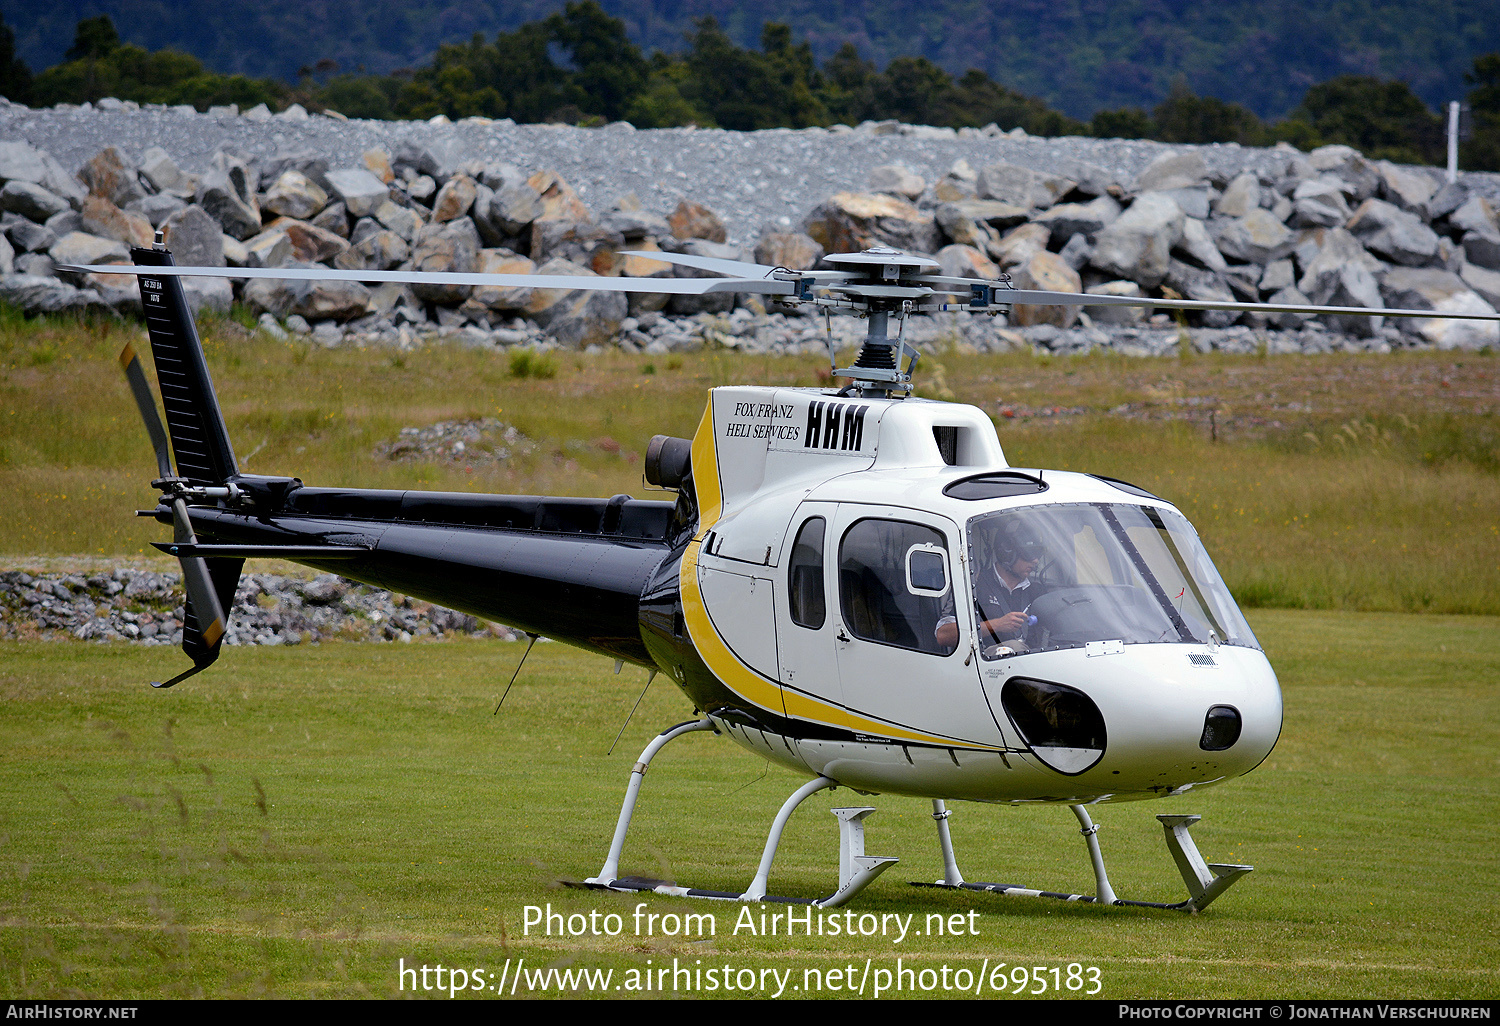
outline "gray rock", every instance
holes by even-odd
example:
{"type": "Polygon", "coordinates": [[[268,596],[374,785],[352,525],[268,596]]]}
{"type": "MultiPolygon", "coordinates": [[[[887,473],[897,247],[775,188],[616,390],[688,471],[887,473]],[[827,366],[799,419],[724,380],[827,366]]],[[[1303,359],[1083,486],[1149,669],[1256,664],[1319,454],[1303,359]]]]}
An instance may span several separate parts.
{"type": "Polygon", "coordinates": [[[1093,247],[1083,234],[1074,234],[1058,252],[1058,256],[1074,270],[1079,271],[1087,265],[1092,257],[1093,247]]]}
{"type": "Polygon", "coordinates": [[[1184,255],[1190,263],[1214,272],[1223,273],[1227,266],[1225,261],[1203,222],[1189,216],[1184,222],[1182,237],[1175,251],[1184,255]]]}
{"type": "Polygon", "coordinates": [[[1469,198],[1468,190],[1462,184],[1445,182],[1427,202],[1427,217],[1433,220],[1447,216],[1464,204],[1469,198]]]}
{"type": "Polygon", "coordinates": [[[362,239],[334,258],[334,266],[342,269],[355,270],[386,270],[395,268],[410,257],[411,249],[406,240],[396,233],[386,229],[381,229],[365,235],[362,239]]]}
{"type": "Polygon", "coordinates": [[[1439,182],[1429,175],[1417,170],[1404,168],[1387,161],[1379,161],[1376,166],[1382,179],[1380,193],[1387,201],[1428,221],[1433,216],[1428,205],[1438,190],[1439,182]]]}
{"type": "MultiPolygon", "coordinates": [[[[1185,298],[1198,301],[1227,303],[1236,301],[1223,277],[1215,272],[1191,266],[1181,261],[1171,260],[1165,283],[1185,298]]],[[[1216,328],[1226,327],[1237,320],[1241,314],[1233,311],[1208,310],[1196,312],[1203,325],[1216,328]]]]}
{"type": "Polygon", "coordinates": [[[229,279],[206,277],[184,277],[180,279],[188,306],[195,316],[205,310],[226,317],[230,312],[234,298],[233,287],[229,279]]]}
{"type": "Polygon", "coordinates": [[[45,227],[53,233],[55,237],[59,238],[73,231],[82,231],[82,219],[78,211],[70,209],[54,215],[45,221],[45,227]]]}
{"type": "Polygon", "coordinates": [[[131,202],[125,209],[143,215],[153,227],[158,227],[170,215],[184,209],[188,206],[186,201],[171,193],[158,193],[131,202]]]}
{"type": "Polygon", "coordinates": [[[29,314],[47,313],[84,312],[108,313],[113,310],[94,289],[78,289],[56,278],[19,274],[0,276],[0,300],[23,310],[29,314]]]}
{"type": "Polygon", "coordinates": [[[1361,240],[1370,251],[1393,262],[1409,266],[1422,266],[1431,263],[1437,252],[1437,236],[1420,218],[1380,199],[1366,199],[1347,223],[1348,230],[1361,240]]]}
{"type": "Polygon", "coordinates": [[[578,265],[588,267],[596,273],[608,273],[612,266],[614,255],[626,246],[623,235],[602,225],[589,222],[557,220],[537,220],[531,226],[530,254],[533,260],[543,263],[554,258],[561,258],[578,265]]]}
{"type": "Polygon", "coordinates": [[[1158,156],[1138,175],[1132,190],[1138,194],[1156,191],[1161,191],[1193,187],[1208,182],[1208,169],[1202,156],[1196,149],[1179,152],[1167,151],[1158,156]]]}
{"type": "Polygon", "coordinates": [[[1051,175],[1007,164],[995,164],[984,168],[978,174],[976,186],[977,194],[981,199],[995,200],[1025,209],[1044,209],[1050,207],[1074,187],[1075,183],[1058,175],[1051,175]]]}
{"type": "Polygon", "coordinates": [[[1469,197],[1461,206],[1454,209],[1449,215],[1449,224],[1457,232],[1462,233],[1472,231],[1494,233],[1500,233],[1500,218],[1497,217],[1495,208],[1488,199],[1477,195],[1469,197]]]}
{"type": "MultiPolygon", "coordinates": [[[[1277,312],[1267,316],[1268,323],[1284,330],[1295,330],[1300,328],[1309,320],[1311,315],[1292,312],[1277,312]]],[[[1288,286],[1275,292],[1267,301],[1272,304],[1290,306],[1302,306],[1311,305],[1307,297],[1294,287],[1288,286]]]]}
{"type": "Polygon", "coordinates": [[[81,265],[96,265],[106,263],[130,263],[127,246],[118,241],[99,237],[76,230],[60,238],[49,250],[49,256],[58,264],[81,265]]]}
{"type": "Polygon", "coordinates": [[[4,227],[5,233],[15,248],[23,252],[42,252],[48,250],[56,242],[56,237],[50,229],[23,217],[18,217],[4,227]]]}
{"type": "Polygon", "coordinates": [[[1344,196],[1345,184],[1331,175],[1301,181],[1293,194],[1293,211],[1288,223],[1293,228],[1318,227],[1331,227],[1344,224],[1350,218],[1350,211],[1344,196]]]}
{"type": "Polygon", "coordinates": [[[1265,265],[1290,253],[1295,240],[1293,233],[1271,212],[1262,208],[1257,208],[1244,217],[1218,220],[1210,224],[1210,228],[1220,252],[1227,258],[1238,262],[1265,265]]]}
{"type": "MultiPolygon", "coordinates": [[[[172,253],[177,264],[181,266],[226,266],[224,234],[215,220],[201,207],[194,204],[169,216],[160,225],[166,246],[172,253]]],[[[244,266],[243,260],[238,266],[244,266]]]]}
{"type": "Polygon", "coordinates": [[[405,139],[397,144],[392,160],[392,166],[398,174],[409,168],[417,175],[437,176],[440,169],[439,161],[430,151],[411,139],[405,139]]]}
{"type": "Polygon", "coordinates": [[[285,231],[277,230],[268,230],[244,241],[247,254],[246,268],[276,268],[289,266],[295,262],[292,242],[285,231]]]}
{"type": "Polygon", "coordinates": [[[1050,231],[1053,245],[1062,243],[1076,235],[1082,235],[1088,240],[1093,240],[1120,216],[1123,207],[1111,197],[1104,194],[1085,204],[1070,203],[1054,206],[1036,219],[1036,223],[1046,226],[1050,231]]]}
{"type": "Polygon", "coordinates": [[[1231,181],[1214,205],[1215,212],[1226,217],[1244,217],[1251,211],[1261,206],[1262,190],[1257,174],[1247,171],[1239,174],[1231,181]]]}
{"type": "Polygon", "coordinates": [[[39,184],[46,178],[47,170],[41,152],[23,140],[0,141],[0,181],[6,182],[16,180],[39,184]]]}
{"type": "Polygon", "coordinates": [[[1357,201],[1363,201],[1375,195],[1381,186],[1381,176],[1377,168],[1351,147],[1340,145],[1328,145],[1312,151],[1306,158],[1314,171],[1332,173],[1349,185],[1351,193],[1357,201]]]}
{"type": "Polygon", "coordinates": [[[1185,216],[1174,200],[1159,193],[1147,193],[1138,197],[1131,206],[1098,235],[1091,264],[1108,274],[1133,280],[1147,288],[1155,288],[1166,276],[1171,250],[1182,238],[1185,216]]]}
{"type": "Polygon", "coordinates": [[[312,218],[310,223],[345,239],[349,238],[350,229],[346,207],[341,201],[330,204],[312,218]]]}
{"type": "Polygon", "coordinates": [[[423,218],[410,208],[404,207],[392,201],[388,200],[379,205],[373,212],[374,219],[387,229],[409,243],[415,240],[418,232],[425,224],[423,218]]]}
{"type": "Polygon", "coordinates": [[[1296,278],[1293,261],[1289,259],[1280,259],[1267,264],[1258,284],[1260,291],[1267,293],[1274,293],[1285,289],[1294,287],[1296,278]]]}
{"type": "Polygon", "coordinates": [[[867,186],[870,191],[889,193],[913,200],[920,196],[926,187],[925,181],[910,168],[903,164],[891,164],[875,168],[869,175],[867,186]]]}
{"type": "Polygon", "coordinates": [[[44,222],[54,215],[71,209],[69,203],[36,183],[15,179],[6,182],[0,190],[0,210],[17,213],[33,221],[44,222]]]}
{"type": "Polygon", "coordinates": [[[140,169],[140,173],[158,192],[173,195],[183,199],[192,199],[196,191],[197,181],[196,176],[186,175],[161,147],[150,147],[143,156],[140,169]]]}
{"type": "Polygon", "coordinates": [[[1459,273],[1461,280],[1492,306],[1500,309],[1500,271],[1492,270],[1467,262],[1459,273]]]}
{"type": "MultiPolygon", "coordinates": [[[[605,344],[618,332],[620,324],[628,314],[628,300],[623,293],[582,290],[548,290],[536,289],[527,314],[553,338],[565,345],[577,348],[590,344],[605,344]]],[[[592,276],[589,270],[556,258],[537,268],[537,274],[592,276]]]]}
{"type": "Polygon", "coordinates": [[[327,177],[332,194],[336,199],[344,204],[350,216],[361,217],[369,215],[389,198],[390,193],[386,185],[367,170],[355,168],[330,171],[327,177]]]}
{"type": "Polygon", "coordinates": [[[78,176],[87,187],[89,193],[103,197],[119,207],[146,195],[139,182],[137,169],[117,147],[109,146],[90,159],[80,170],[78,176]]]}
{"type": "MultiPolygon", "coordinates": [[[[413,247],[412,264],[415,271],[468,273],[476,270],[479,251],[481,247],[479,236],[472,220],[466,217],[440,225],[429,225],[419,230],[413,247]]],[[[456,286],[421,284],[412,286],[418,298],[431,302],[448,305],[457,304],[468,298],[472,290],[471,286],[456,286]]]]}
{"type": "Polygon", "coordinates": [[[215,167],[200,180],[194,201],[220,224],[226,234],[237,240],[245,240],[259,233],[261,228],[261,216],[253,183],[257,178],[248,165],[236,158],[220,152],[215,155],[215,167]]]}
{"type": "Polygon", "coordinates": [[[261,207],[279,215],[305,220],[309,219],[325,207],[328,201],[328,193],[300,171],[288,169],[280,175],[261,200],[261,207]]]}
{"type": "Polygon", "coordinates": [[[55,277],[55,265],[51,258],[43,252],[19,254],[14,260],[14,271],[19,274],[46,277],[55,277]]]}
{"type": "MultiPolygon", "coordinates": [[[[1150,307],[1138,306],[1106,305],[1102,306],[1085,306],[1083,310],[1096,324],[1137,325],[1143,323],[1153,313],[1150,307]]],[[[1086,289],[1088,294],[1134,298],[1145,298],[1145,293],[1136,282],[1121,280],[1099,284],[1086,289]]]]}
{"type": "MultiPolygon", "coordinates": [[[[1400,267],[1388,272],[1381,284],[1381,293],[1390,306],[1447,313],[1495,314],[1495,308],[1478,295],[1457,275],[1441,269],[1400,267]]],[[[1450,319],[1403,319],[1400,326],[1403,330],[1416,334],[1441,349],[1477,349],[1500,344],[1500,322],[1450,319]]]]}
{"type": "Polygon", "coordinates": [[[1463,250],[1467,260],[1484,268],[1500,271],[1500,232],[1470,231],[1463,238],[1463,250]]]}

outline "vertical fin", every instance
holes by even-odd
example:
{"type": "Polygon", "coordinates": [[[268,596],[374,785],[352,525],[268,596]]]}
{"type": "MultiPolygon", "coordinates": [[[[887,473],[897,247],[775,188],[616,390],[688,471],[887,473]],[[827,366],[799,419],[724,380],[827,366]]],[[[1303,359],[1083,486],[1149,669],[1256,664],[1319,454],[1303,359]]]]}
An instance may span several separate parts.
{"type": "MultiPolygon", "coordinates": [[[[237,464],[207,368],[199,337],[178,276],[153,277],[143,274],[139,276],[142,301],[158,377],[167,428],[175,456],[178,475],[193,484],[220,485],[238,473],[237,464]]],[[[138,266],[173,266],[175,262],[167,250],[132,249],[132,258],[138,266]]]]}

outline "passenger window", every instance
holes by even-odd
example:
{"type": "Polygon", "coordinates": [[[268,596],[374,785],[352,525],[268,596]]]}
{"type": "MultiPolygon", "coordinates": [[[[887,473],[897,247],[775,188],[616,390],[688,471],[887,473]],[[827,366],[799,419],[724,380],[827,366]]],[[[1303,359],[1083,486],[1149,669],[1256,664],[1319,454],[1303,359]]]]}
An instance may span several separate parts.
{"type": "Polygon", "coordinates": [[[796,537],[789,562],[788,577],[790,601],[789,605],[792,622],[800,626],[815,629],[822,628],[826,618],[823,551],[826,526],[824,518],[815,516],[803,524],[796,537]]]}
{"type": "Polygon", "coordinates": [[[840,598],[844,623],[857,638],[937,655],[948,655],[956,649],[957,643],[942,645],[934,638],[939,622],[956,614],[948,570],[946,538],[933,528],[906,522],[871,519],[857,521],[845,534],[840,545],[840,598]]]}

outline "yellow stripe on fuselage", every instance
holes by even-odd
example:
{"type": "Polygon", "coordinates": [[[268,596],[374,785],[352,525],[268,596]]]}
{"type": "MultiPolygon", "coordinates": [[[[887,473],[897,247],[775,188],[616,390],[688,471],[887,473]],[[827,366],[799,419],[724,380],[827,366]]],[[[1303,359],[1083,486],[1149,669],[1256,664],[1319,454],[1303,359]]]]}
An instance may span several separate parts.
{"type": "Polygon", "coordinates": [[[996,751],[997,747],[917,732],[860,716],[802,693],[784,687],[746,666],[733,652],[715,630],[704,603],[698,581],[698,559],[703,540],[722,515],[723,497],[719,478],[712,396],[708,403],[692,443],[692,475],[696,487],[700,513],[699,531],[683,555],[680,567],[680,589],[688,635],[700,657],[719,681],[743,698],[771,712],[859,733],[921,744],[996,751]]]}

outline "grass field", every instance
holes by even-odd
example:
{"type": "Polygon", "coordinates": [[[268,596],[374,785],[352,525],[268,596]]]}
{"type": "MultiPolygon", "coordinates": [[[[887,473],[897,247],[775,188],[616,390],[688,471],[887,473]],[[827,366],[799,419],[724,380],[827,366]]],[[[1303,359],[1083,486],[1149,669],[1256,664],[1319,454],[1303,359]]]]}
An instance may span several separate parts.
{"type": "MultiPolygon", "coordinates": [[[[1017,354],[979,356],[949,349],[924,361],[923,374],[994,416],[1012,465],[1092,471],[1133,481],[1175,502],[1196,525],[1236,597],[1254,607],[1500,614],[1500,361],[1488,354],[1429,353],[1138,360],[1106,355],[1064,359],[1017,354]]],[[[667,356],[553,354],[514,369],[507,357],[443,344],[415,352],[331,350],[246,337],[238,324],[223,321],[205,331],[210,364],[241,464],[252,472],[294,474],[313,484],[435,488],[531,494],[646,495],[640,459],[653,433],[692,434],[709,386],[728,383],[816,384],[821,358],[744,355],[722,350],[667,356]],[[375,454],[405,428],[485,416],[514,425],[534,446],[500,461],[440,459],[399,462],[375,454]]],[[[149,502],[155,465],[114,356],[140,329],[0,319],[0,553],[13,562],[47,556],[143,556],[160,529],[129,512],[149,502]]]]}
{"type": "MultiPolygon", "coordinates": [[[[985,965],[1099,968],[1100,997],[1494,997],[1500,989],[1493,820],[1500,735],[1500,619],[1258,610],[1251,618],[1284,682],[1287,726],[1269,761],[1247,778],[1185,798],[1095,809],[1113,883],[1121,896],[1172,901],[1184,896],[1153,816],[1166,811],[1204,814],[1195,835],[1206,858],[1258,867],[1201,916],[939,892],[906,886],[942,874],[926,802],[835,793],[812,797],[793,819],[771,878],[772,893],[823,895],[837,882],[837,830],[827,807],[869,801],[868,851],[903,859],[854,903],[858,915],[976,914],[977,937],[766,937],[732,932],[740,906],[649,897],[649,913],[715,913],[715,938],[635,937],[631,915],[640,898],[559,887],[599,870],[631,763],[653,732],[692,714],[681,696],[658,679],[613,755],[605,755],[642,682],[639,670],[613,677],[606,662],[551,645],[537,649],[498,717],[491,712],[521,646],[501,643],[228,650],[214,671],[167,693],[143,685],[174,654],[116,646],[9,644],[0,649],[0,788],[0,990],[10,997],[346,996],[398,994],[398,962],[493,970],[523,958],[531,968],[635,970],[678,964],[791,972],[787,995],[812,971],[852,965],[977,972],[985,965]],[[621,937],[526,937],[525,905],[623,916],[621,937]]],[[[747,885],[772,815],[799,780],[720,739],[696,734],[673,744],[652,766],[622,869],[736,891],[747,885]]],[[[1090,892],[1093,880],[1071,815],[1064,809],[958,805],[951,826],[967,877],[1090,892]]]]}
{"type": "MultiPolygon", "coordinates": [[[[1270,655],[1286,691],[1286,730],[1268,762],[1245,779],[1183,798],[1097,809],[1113,884],[1122,897],[1169,901],[1185,896],[1153,815],[1201,812],[1195,836],[1207,859],[1259,867],[1201,916],[942,893],[905,886],[942,873],[926,803],[874,797],[868,851],[903,859],[855,903],[859,915],[976,915],[977,936],[787,937],[733,933],[739,907],[650,897],[648,913],[712,912],[719,931],[710,939],[635,935],[635,898],[562,887],[598,871],[636,753],[655,731],[692,715],[684,698],[658,678],[612,756],[606,753],[643,680],[556,645],[538,646],[500,715],[490,715],[521,647],[497,642],[227,649],[215,669],[167,693],[144,686],[182,658],[171,650],[69,643],[0,643],[0,995],[9,997],[398,996],[398,965],[614,971],[613,986],[663,965],[721,968],[786,974],[788,991],[836,968],[994,970],[1066,982],[1068,965],[1098,968],[1099,997],[1495,997],[1499,951],[1493,821],[1500,756],[1500,363],[1490,354],[1155,359],[966,354],[954,348],[923,361],[931,380],[992,414],[1012,464],[1093,471],[1134,481],[1175,502],[1195,524],[1270,655]],[[525,906],[625,917],[619,937],[539,937],[524,930],[525,906]]],[[[208,356],[243,467],[319,483],[559,494],[643,494],[639,459],[652,433],[690,434],[712,384],[816,384],[822,360],[710,351],[664,357],[556,354],[520,362],[443,345],[416,352],[328,350],[251,338],[230,321],[207,328],[208,356]],[[406,427],[487,416],[512,424],[534,445],[503,460],[392,461],[376,454],[406,427]]],[[[161,528],[129,515],[151,499],[152,455],[114,359],[138,328],[20,319],[0,311],[0,566],[55,568],[135,562],[176,569],[148,547],[161,528]]],[[[747,885],[772,815],[800,780],[721,740],[696,734],[674,744],[652,766],[622,869],[730,891],[747,885]]],[[[1087,893],[1094,885],[1074,819],[1065,809],[957,806],[951,828],[966,877],[1087,893]]],[[[837,831],[827,808],[866,801],[843,791],[812,797],[793,818],[771,879],[773,894],[826,895],[837,881],[837,831]]]]}

